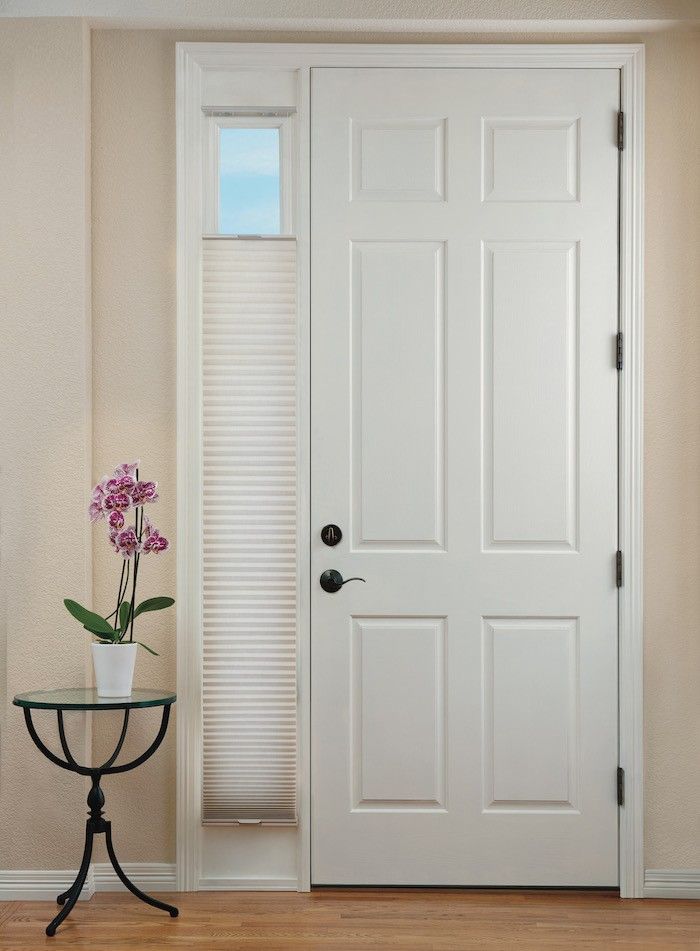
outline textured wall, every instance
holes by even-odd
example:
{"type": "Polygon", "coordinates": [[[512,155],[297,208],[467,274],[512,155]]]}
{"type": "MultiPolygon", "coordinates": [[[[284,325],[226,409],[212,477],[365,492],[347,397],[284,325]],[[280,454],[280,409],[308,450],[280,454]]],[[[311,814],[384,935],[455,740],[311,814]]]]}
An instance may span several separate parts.
{"type": "MultiPolygon", "coordinates": [[[[241,24],[276,22],[290,30],[302,20],[306,27],[325,25],[326,29],[339,28],[338,21],[361,21],[369,26],[376,20],[397,21],[397,29],[406,30],[406,24],[436,20],[459,22],[470,20],[534,20],[543,19],[568,20],[678,20],[698,17],[697,0],[236,0],[235,5],[229,0],[167,0],[115,0],[51,0],[52,16],[79,16],[94,11],[97,16],[140,24],[182,26],[189,29],[230,26],[233,20],[241,24]]],[[[48,4],[30,0],[2,0],[6,16],[41,15],[48,4]]]]}
{"type": "MultiPolygon", "coordinates": [[[[161,499],[148,513],[165,535],[174,541],[175,526],[176,346],[175,323],[175,138],[172,45],[145,44],[138,33],[122,48],[113,48],[93,78],[93,265],[94,426],[93,469],[96,480],[121,460],[142,459],[142,476],[159,481],[161,499]]],[[[130,832],[129,840],[118,844],[124,861],[174,861],[175,749],[173,727],[159,753],[136,772],[111,778],[105,784],[109,813],[115,821],[115,835],[130,832]]],[[[175,608],[138,618],[139,636],[161,656],[138,652],[135,682],[144,686],[175,687],[175,608]]],[[[111,550],[100,527],[94,535],[94,605],[108,613],[115,598],[120,559],[111,550]]],[[[176,552],[174,544],[167,553],[142,559],[139,575],[139,599],[159,595],[175,595],[176,552]]],[[[158,725],[160,713],[142,710],[130,719],[130,749],[146,746],[158,725]]],[[[107,33],[94,35],[94,58],[100,62],[107,33]]],[[[96,755],[105,736],[95,728],[96,755]]],[[[117,713],[109,736],[118,729],[117,713]]]]}
{"type": "MultiPolygon", "coordinates": [[[[3,21],[0,33],[0,320],[2,328],[2,368],[0,372],[0,818],[0,868],[76,868],[81,858],[83,779],[52,767],[31,744],[19,709],[10,705],[14,694],[24,690],[86,683],[89,638],[66,613],[61,600],[67,596],[89,603],[91,582],[90,549],[84,502],[90,476],[89,201],[89,37],[80,21],[3,21]]],[[[84,760],[87,744],[82,715],[71,715],[76,751],[84,760]]],[[[48,724],[50,715],[38,713],[36,724],[48,724]]]]}
{"type": "Polygon", "coordinates": [[[646,866],[650,868],[700,868],[700,564],[700,169],[700,36],[657,37],[648,43],[647,113],[645,415],[645,692],[646,766],[646,866]]]}

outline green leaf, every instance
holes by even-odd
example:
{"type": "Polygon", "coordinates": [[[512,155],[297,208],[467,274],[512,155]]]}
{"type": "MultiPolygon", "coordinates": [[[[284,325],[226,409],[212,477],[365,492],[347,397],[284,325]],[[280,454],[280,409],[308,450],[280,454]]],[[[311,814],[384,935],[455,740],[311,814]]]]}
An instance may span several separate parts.
{"type": "Polygon", "coordinates": [[[158,653],[153,650],[145,644],[144,643],[139,641],[134,641],[148,651],[150,653],[155,656],[159,656],[158,653]]]}
{"type": "Polygon", "coordinates": [[[161,610],[171,606],[175,603],[173,598],[167,597],[155,597],[142,602],[136,609],[134,613],[134,618],[145,612],[161,610]]]}
{"type": "Polygon", "coordinates": [[[109,634],[113,633],[113,629],[109,623],[99,615],[83,607],[76,602],[69,599],[65,599],[64,604],[69,613],[85,627],[93,633],[100,634],[109,634]]]}
{"type": "Polygon", "coordinates": [[[130,621],[131,601],[126,600],[121,603],[119,614],[119,622],[121,630],[125,632],[130,621]]]}

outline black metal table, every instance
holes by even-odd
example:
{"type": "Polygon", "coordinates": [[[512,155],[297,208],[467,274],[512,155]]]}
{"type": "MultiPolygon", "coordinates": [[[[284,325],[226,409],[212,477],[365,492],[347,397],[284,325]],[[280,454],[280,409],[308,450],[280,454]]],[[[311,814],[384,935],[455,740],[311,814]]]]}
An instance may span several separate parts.
{"type": "Polygon", "coordinates": [[[109,858],[118,877],[129,891],[146,903],[167,912],[173,917],[178,916],[178,909],[146,894],[129,880],[116,858],[112,841],[111,822],[103,817],[104,795],[100,785],[102,776],[130,771],[149,759],[159,747],[167,731],[171,705],[176,701],[176,693],[135,688],[128,698],[100,698],[94,689],[67,688],[57,690],[28,692],[15,696],[13,703],[22,708],[29,733],[36,746],[50,761],[62,768],[91,778],[92,785],[87,798],[89,814],[86,824],[85,846],[82,860],[76,879],[69,889],[57,897],[57,903],[63,907],[46,928],[46,935],[52,936],[74,907],[87,878],[95,834],[104,833],[109,858]],[[63,713],[70,711],[122,710],[124,714],[121,732],[113,754],[99,767],[82,766],[74,758],[67,743],[63,713]],[[162,719],[157,735],[146,751],[135,759],[120,765],[114,765],[125,741],[131,709],[162,706],[162,719]],[[32,719],[33,709],[55,710],[57,714],[59,739],[65,759],[52,752],[39,737],[32,719]]]}

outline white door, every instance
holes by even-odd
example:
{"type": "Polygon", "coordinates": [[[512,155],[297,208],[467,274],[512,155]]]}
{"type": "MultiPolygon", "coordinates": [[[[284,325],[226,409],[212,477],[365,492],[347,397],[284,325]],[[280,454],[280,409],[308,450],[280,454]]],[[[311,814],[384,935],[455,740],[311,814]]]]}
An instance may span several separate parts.
{"type": "Polygon", "coordinates": [[[615,584],[617,452],[617,151],[614,131],[619,99],[619,72],[612,70],[404,69],[315,69],[312,82],[312,873],[313,883],[487,885],[611,886],[617,884],[617,596],[615,584]],[[327,594],[318,582],[325,569],[363,578],[327,594]],[[319,534],[328,522],[342,529],[341,543],[329,548],[319,534]]]}

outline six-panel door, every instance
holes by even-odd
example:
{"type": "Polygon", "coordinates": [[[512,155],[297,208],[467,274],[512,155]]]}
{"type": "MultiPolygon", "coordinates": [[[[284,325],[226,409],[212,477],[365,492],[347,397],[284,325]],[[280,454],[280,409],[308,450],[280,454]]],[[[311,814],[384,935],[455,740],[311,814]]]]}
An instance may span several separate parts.
{"type": "Polygon", "coordinates": [[[614,134],[620,75],[612,70],[317,69],[312,76],[312,875],[314,883],[485,885],[615,885],[617,881],[617,600],[615,587],[617,396],[614,344],[617,322],[617,152],[614,134]],[[365,578],[329,595],[317,579],[327,567],[365,578]],[[322,544],[319,531],[327,522],[341,526],[344,539],[333,549],[322,544]]]}

